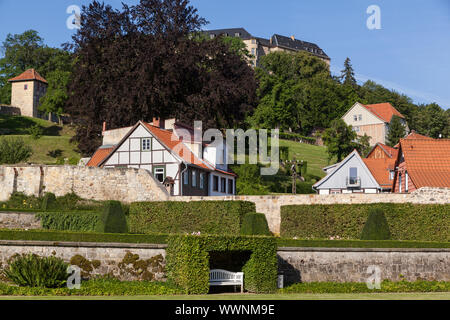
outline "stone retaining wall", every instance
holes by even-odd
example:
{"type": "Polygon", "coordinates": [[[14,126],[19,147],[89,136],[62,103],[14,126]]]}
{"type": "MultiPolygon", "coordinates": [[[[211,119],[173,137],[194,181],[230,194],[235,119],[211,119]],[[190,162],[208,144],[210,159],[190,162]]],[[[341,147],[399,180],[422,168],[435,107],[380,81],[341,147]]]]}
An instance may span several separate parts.
{"type": "Polygon", "coordinates": [[[37,229],[41,228],[40,221],[36,217],[36,213],[16,212],[0,212],[0,229],[26,229],[24,230],[33,229],[37,229]]]}
{"type": "Polygon", "coordinates": [[[398,281],[403,279],[408,281],[423,280],[450,281],[450,249],[369,249],[347,248],[278,248],[279,271],[284,273],[285,283],[326,281],[337,282],[366,282],[373,272],[367,273],[369,266],[378,266],[380,271],[380,280],[387,279],[393,281],[398,281]]]}
{"type": "MultiPolygon", "coordinates": [[[[298,282],[321,282],[325,281],[342,282],[365,282],[370,275],[367,271],[368,266],[377,266],[381,269],[380,280],[388,279],[395,282],[402,279],[413,281],[421,279],[427,280],[450,281],[450,249],[369,249],[347,248],[278,248],[278,266],[279,272],[284,274],[286,284],[298,282]]],[[[153,279],[164,280],[166,275],[164,270],[167,245],[155,244],[97,243],[69,242],[0,240],[0,266],[6,266],[9,258],[16,254],[33,253],[43,256],[53,255],[61,258],[70,263],[76,261],[80,265],[87,267],[91,266],[91,271],[85,271],[85,277],[109,274],[123,280],[153,279]]]]}
{"type": "Polygon", "coordinates": [[[6,267],[9,259],[16,254],[25,254],[32,253],[42,256],[54,256],[59,257],[69,263],[80,266],[83,278],[89,278],[98,275],[110,275],[123,280],[165,280],[164,268],[165,264],[165,249],[166,245],[150,244],[99,243],[75,242],[28,241],[10,240],[0,240],[0,266],[6,267]]]}

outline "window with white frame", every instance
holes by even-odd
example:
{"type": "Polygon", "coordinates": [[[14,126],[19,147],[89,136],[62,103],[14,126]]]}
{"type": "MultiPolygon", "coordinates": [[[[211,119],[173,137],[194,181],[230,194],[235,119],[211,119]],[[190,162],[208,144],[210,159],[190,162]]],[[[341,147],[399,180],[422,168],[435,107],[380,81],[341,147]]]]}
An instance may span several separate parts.
{"type": "Polygon", "coordinates": [[[357,115],[354,115],[353,119],[354,117],[354,121],[357,121],[358,117],[357,119],[357,115]]]}
{"type": "Polygon", "coordinates": [[[359,114],[358,116],[358,120],[361,121],[362,121],[362,114],[359,114]]]}
{"type": "Polygon", "coordinates": [[[151,149],[151,138],[146,138],[142,139],[142,151],[152,150],[151,149]]]}
{"type": "Polygon", "coordinates": [[[161,182],[164,182],[165,176],[165,167],[161,166],[155,166],[154,169],[154,174],[155,178],[161,182]]]}
{"type": "Polygon", "coordinates": [[[192,170],[192,186],[195,187],[197,186],[197,172],[196,170],[192,170]]]}

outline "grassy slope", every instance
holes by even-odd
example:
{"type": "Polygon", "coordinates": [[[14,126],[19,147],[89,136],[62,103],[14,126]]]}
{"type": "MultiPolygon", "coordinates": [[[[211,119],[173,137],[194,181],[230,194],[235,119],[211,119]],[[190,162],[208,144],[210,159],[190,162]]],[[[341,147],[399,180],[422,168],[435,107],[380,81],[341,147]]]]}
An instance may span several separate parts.
{"type": "Polygon", "coordinates": [[[77,145],[69,142],[74,133],[73,129],[68,126],[60,126],[54,123],[42,119],[20,116],[12,116],[0,115],[0,133],[3,137],[5,135],[12,136],[21,137],[33,148],[33,155],[27,162],[43,164],[52,164],[56,163],[57,159],[48,155],[48,151],[61,150],[59,157],[66,158],[80,158],[80,154],[75,151],[77,145]],[[44,130],[44,135],[37,139],[32,139],[27,130],[34,125],[40,125],[44,130]]]}

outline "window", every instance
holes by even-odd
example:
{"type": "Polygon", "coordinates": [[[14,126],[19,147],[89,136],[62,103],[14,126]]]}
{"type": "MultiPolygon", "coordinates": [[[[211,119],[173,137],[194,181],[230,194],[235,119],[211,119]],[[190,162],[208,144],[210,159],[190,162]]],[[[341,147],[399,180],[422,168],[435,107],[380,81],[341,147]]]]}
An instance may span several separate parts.
{"type": "Polygon", "coordinates": [[[353,131],[358,132],[360,131],[360,127],[359,126],[355,126],[354,128],[353,126],[353,131]]]}
{"type": "Polygon", "coordinates": [[[352,184],[356,184],[357,182],[357,168],[355,167],[350,167],[349,172],[349,183],[352,184]]]}
{"type": "Polygon", "coordinates": [[[403,175],[399,174],[399,180],[398,178],[399,188],[399,193],[403,192],[402,191],[402,176],[403,175]]]}
{"type": "Polygon", "coordinates": [[[197,174],[196,170],[192,170],[192,186],[195,187],[197,186],[197,174]]]}
{"type": "Polygon", "coordinates": [[[225,178],[221,178],[221,190],[219,190],[223,193],[226,193],[226,180],[225,178]]]}
{"type": "Polygon", "coordinates": [[[252,48],[251,51],[251,53],[254,57],[255,53],[255,48],[252,48]]]}
{"type": "Polygon", "coordinates": [[[394,171],[392,170],[390,171],[389,172],[389,179],[392,180],[394,179],[394,171]]]}
{"type": "Polygon", "coordinates": [[[240,33],[238,32],[236,32],[235,35],[235,37],[240,37],[240,33]]]}
{"type": "Polygon", "coordinates": [[[217,176],[213,176],[213,191],[219,191],[219,185],[218,187],[219,181],[218,183],[218,178],[217,176]]]}
{"type": "Polygon", "coordinates": [[[215,34],[210,34],[210,39],[214,39],[215,38],[215,34]]]}
{"type": "Polygon", "coordinates": [[[362,121],[362,115],[360,115],[362,114],[358,115],[358,120],[361,121],[362,121]]]}
{"type": "Polygon", "coordinates": [[[149,150],[151,149],[150,144],[151,146],[151,139],[149,138],[144,138],[146,139],[142,139],[142,151],[149,150]]]}
{"type": "Polygon", "coordinates": [[[233,181],[232,179],[228,179],[228,192],[229,194],[233,194],[233,181]]]}
{"type": "Polygon", "coordinates": [[[353,119],[354,117],[354,121],[357,121],[357,115],[354,115],[353,119]]]}
{"type": "Polygon", "coordinates": [[[24,90],[27,90],[28,89],[28,85],[26,83],[24,86],[24,90]]]}
{"type": "Polygon", "coordinates": [[[187,185],[189,182],[189,180],[188,171],[184,171],[186,172],[183,172],[183,184],[187,185]]]}
{"type": "Polygon", "coordinates": [[[155,178],[161,182],[161,183],[164,182],[165,176],[165,167],[159,166],[155,166],[154,169],[154,174],[155,178]]]}
{"type": "Polygon", "coordinates": [[[405,171],[405,192],[408,192],[408,173],[409,172],[405,171]]]}
{"type": "Polygon", "coordinates": [[[252,39],[251,42],[251,44],[256,44],[256,39],[252,39]]]}
{"type": "Polygon", "coordinates": [[[205,175],[205,173],[200,173],[200,181],[199,185],[200,189],[204,189],[205,175]]]}

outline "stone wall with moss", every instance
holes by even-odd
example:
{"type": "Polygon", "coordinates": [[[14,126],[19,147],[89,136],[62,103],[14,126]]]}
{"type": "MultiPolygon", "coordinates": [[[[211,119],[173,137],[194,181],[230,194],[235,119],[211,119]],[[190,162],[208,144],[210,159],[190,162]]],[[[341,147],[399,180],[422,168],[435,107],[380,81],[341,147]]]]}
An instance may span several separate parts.
{"type": "Polygon", "coordinates": [[[8,265],[8,261],[14,254],[23,254],[32,253],[42,256],[49,256],[53,255],[61,258],[69,263],[80,267],[82,278],[86,279],[98,276],[109,276],[123,280],[152,280],[165,281],[166,277],[165,268],[165,245],[150,244],[96,243],[87,243],[67,242],[61,243],[45,241],[22,241],[0,240],[0,267],[3,268],[8,265]]]}

